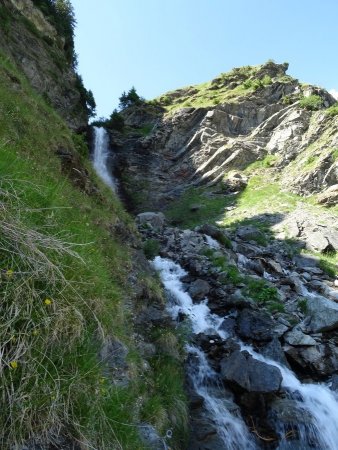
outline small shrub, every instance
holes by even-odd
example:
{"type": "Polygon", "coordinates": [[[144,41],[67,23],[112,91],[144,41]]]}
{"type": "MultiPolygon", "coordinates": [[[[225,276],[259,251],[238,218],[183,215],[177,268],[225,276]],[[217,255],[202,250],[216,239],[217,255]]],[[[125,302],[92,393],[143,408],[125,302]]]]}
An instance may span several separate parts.
{"type": "Polygon", "coordinates": [[[334,160],[337,160],[338,158],[338,148],[334,148],[331,154],[331,155],[334,160]]]}
{"type": "Polygon", "coordinates": [[[123,130],[125,126],[125,122],[123,117],[115,108],[113,112],[110,116],[110,118],[108,122],[107,121],[107,126],[112,129],[119,131],[123,131],[123,130]]]}
{"type": "Polygon", "coordinates": [[[243,87],[246,89],[252,89],[255,91],[258,89],[271,84],[272,82],[272,80],[270,76],[266,75],[262,78],[264,79],[248,79],[243,82],[243,87]]]}
{"type": "Polygon", "coordinates": [[[250,277],[247,281],[247,286],[245,290],[246,294],[254,300],[258,302],[264,304],[270,302],[279,302],[278,292],[276,288],[268,285],[264,280],[257,280],[250,277]]]}
{"type": "Polygon", "coordinates": [[[272,84],[272,79],[269,75],[265,75],[262,80],[263,85],[266,86],[272,84]]]}
{"type": "Polygon", "coordinates": [[[295,98],[293,96],[289,95],[284,95],[281,99],[281,103],[284,105],[291,105],[295,100],[295,98]]]}
{"type": "Polygon", "coordinates": [[[304,315],[305,314],[306,314],[308,309],[307,300],[308,299],[299,299],[298,302],[298,307],[304,315]]]}
{"type": "Polygon", "coordinates": [[[310,155],[306,160],[304,164],[306,166],[311,166],[315,164],[313,163],[316,163],[318,159],[319,158],[313,155],[310,155]]]}
{"type": "Polygon", "coordinates": [[[83,157],[87,159],[88,157],[89,151],[88,146],[85,135],[84,133],[80,134],[73,133],[72,135],[72,139],[75,147],[78,153],[83,157]]]}
{"type": "Polygon", "coordinates": [[[154,127],[153,124],[148,124],[144,125],[145,126],[139,128],[138,131],[144,136],[145,136],[149,135],[154,127]]]}
{"type": "Polygon", "coordinates": [[[145,102],[145,100],[137,94],[135,87],[132,87],[127,93],[123,92],[119,99],[119,107],[122,109],[132,106],[139,105],[145,102]]]}
{"type": "Polygon", "coordinates": [[[304,96],[300,99],[299,104],[301,108],[313,111],[318,110],[323,107],[323,99],[318,95],[311,95],[307,97],[304,97],[304,96]]]}
{"type": "Polygon", "coordinates": [[[333,117],[338,115],[338,102],[333,105],[334,106],[329,107],[326,111],[326,113],[329,117],[333,117]]]}
{"type": "Polygon", "coordinates": [[[153,259],[159,254],[160,246],[159,242],[155,239],[149,239],[144,243],[143,248],[143,250],[147,258],[148,259],[152,260],[153,259]]]}
{"type": "Polygon", "coordinates": [[[284,313],[285,311],[285,307],[282,303],[278,302],[269,302],[267,305],[267,309],[271,312],[273,313],[276,312],[284,313]]]}

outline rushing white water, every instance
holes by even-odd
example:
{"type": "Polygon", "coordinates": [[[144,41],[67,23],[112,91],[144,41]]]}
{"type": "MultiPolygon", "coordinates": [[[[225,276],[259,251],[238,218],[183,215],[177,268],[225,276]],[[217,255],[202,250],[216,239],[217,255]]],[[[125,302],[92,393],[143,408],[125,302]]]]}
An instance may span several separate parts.
{"type": "Polygon", "coordinates": [[[215,314],[211,313],[206,300],[194,305],[189,293],[185,292],[181,280],[187,273],[181,266],[168,259],[157,256],[153,262],[153,266],[160,274],[161,279],[170,297],[170,304],[166,307],[175,321],[181,313],[189,317],[191,321],[192,329],[195,334],[202,333],[218,335],[222,338],[226,338],[226,333],[220,329],[223,319],[215,314]]]}
{"type": "MultiPolygon", "coordinates": [[[[188,353],[196,357],[196,363],[190,372],[189,376],[196,392],[203,397],[205,407],[216,426],[217,433],[224,446],[219,450],[253,450],[256,448],[252,438],[243,421],[240,417],[230,412],[227,408],[225,399],[221,399],[221,382],[218,376],[211,368],[204,353],[196,347],[191,346],[187,346],[188,353]]],[[[226,332],[220,329],[223,319],[216,315],[211,313],[206,300],[198,304],[194,304],[190,296],[184,289],[181,279],[188,273],[177,264],[170,260],[158,256],[154,259],[153,264],[155,268],[159,273],[169,298],[169,304],[167,308],[175,320],[181,312],[189,318],[194,333],[216,334],[222,338],[227,338],[226,332]]]]}
{"type": "Polygon", "coordinates": [[[242,345],[242,349],[246,350],[256,359],[279,368],[283,377],[282,386],[288,393],[290,398],[296,402],[299,409],[308,412],[313,419],[312,423],[308,427],[300,426],[298,430],[302,442],[308,446],[316,442],[316,450],[338,450],[338,396],[325,385],[321,384],[307,383],[301,383],[292,371],[278,363],[259,354],[253,351],[251,347],[242,345]]]}
{"type": "Polygon", "coordinates": [[[203,351],[194,346],[187,346],[187,351],[196,358],[194,367],[189,375],[193,384],[195,392],[203,398],[205,407],[209,412],[217,428],[218,434],[224,445],[224,450],[254,450],[256,447],[242,419],[238,416],[230,412],[227,406],[227,401],[222,396],[221,381],[215,371],[211,368],[203,351]],[[216,395],[219,391],[219,396],[216,395]]]}
{"type": "Polygon", "coordinates": [[[116,191],[116,182],[111,172],[108,167],[108,162],[110,154],[109,149],[109,137],[107,131],[102,127],[94,127],[94,141],[93,164],[94,168],[99,177],[113,190],[116,191]]]}
{"type": "MultiPolygon", "coordinates": [[[[330,390],[325,384],[301,383],[291,370],[272,360],[268,359],[257,353],[249,346],[242,345],[242,349],[247,351],[256,359],[279,368],[283,377],[282,386],[287,393],[289,398],[295,401],[300,410],[312,417],[311,425],[300,424],[297,430],[301,448],[319,450],[338,450],[338,395],[330,390]]],[[[212,416],[217,427],[218,434],[224,443],[224,449],[233,450],[250,450],[256,448],[254,443],[242,419],[230,413],[226,407],[226,402],[214,394],[219,382],[218,376],[211,368],[204,353],[196,347],[187,346],[188,352],[196,357],[197,363],[190,376],[196,392],[204,398],[205,406],[212,416]]],[[[168,310],[175,320],[180,312],[189,317],[194,333],[217,334],[224,340],[227,336],[226,331],[220,329],[223,319],[216,315],[211,313],[207,305],[207,300],[195,305],[188,293],[184,291],[184,286],[180,279],[187,274],[179,265],[168,259],[156,257],[153,263],[154,267],[158,271],[169,296],[168,310]]],[[[280,429],[281,435],[280,448],[292,450],[292,441],[282,440],[286,430],[280,429]]],[[[312,295],[308,292],[303,291],[308,295],[312,295]]]]}

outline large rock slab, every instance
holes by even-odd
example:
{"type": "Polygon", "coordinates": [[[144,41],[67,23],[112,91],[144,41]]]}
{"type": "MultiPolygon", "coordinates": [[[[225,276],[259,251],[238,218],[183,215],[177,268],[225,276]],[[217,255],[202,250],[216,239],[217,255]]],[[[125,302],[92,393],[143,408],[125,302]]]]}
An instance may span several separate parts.
{"type": "Polygon", "coordinates": [[[163,213],[159,212],[160,213],[150,212],[145,212],[137,215],[136,220],[139,225],[143,226],[147,226],[155,230],[162,230],[163,227],[165,222],[165,217],[163,213]]]}
{"type": "Polygon", "coordinates": [[[237,320],[237,331],[240,337],[244,339],[250,339],[258,341],[270,341],[274,335],[274,331],[273,331],[275,324],[269,315],[269,314],[263,311],[260,311],[248,309],[243,309],[240,313],[237,320]]]}
{"type": "Polygon", "coordinates": [[[301,327],[295,326],[291,331],[287,332],[284,336],[285,341],[289,344],[293,346],[313,346],[317,344],[317,342],[311,336],[304,334],[300,328],[301,327]]]}
{"type": "Polygon", "coordinates": [[[191,283],[191,284],[189,288],[189,293],[193,299],[200,300],[204,299],[210,291],[210,286],[208,282],[202,279],[198,279],[191,283]]]}
{"type": "Polygon", "coordinates": [[[319,204],[322,204],[328,206],[333,206],[337,204],[338,202],[338,185],[336,184],[329,188],[319,195],[318,196],[317,200],[319,204]]]}
{"type": "Polygon", "coordinates": [[[338,304],[321,296],[312,296],[307,299],[307,304],[308,312],[310,316],[311,320],[309,325],[310,331],[315,332],[330,331],[338,328],[338,304]]]}
{"type": "Polygon", "coordinates": [[[338,350],[334,344],[318,344],[317,346],[299,347],[289,346],[284,348],[285,351],[291,364],[294,363],[307,375],[312,374],[317,378],[326,378],[334,373],[336,373],[338,369],[338,350]]]}
{"type": "Polygon", "coordinates": [[[282,376],[280,370],[276,367],[255,359],[246,351],[235,351],[231,356],[221,362],[221,375],[224,380],[225,381],[238,386],[249,392],[262,393],[270,393],[279,391],[282,380],[282,376]]]}

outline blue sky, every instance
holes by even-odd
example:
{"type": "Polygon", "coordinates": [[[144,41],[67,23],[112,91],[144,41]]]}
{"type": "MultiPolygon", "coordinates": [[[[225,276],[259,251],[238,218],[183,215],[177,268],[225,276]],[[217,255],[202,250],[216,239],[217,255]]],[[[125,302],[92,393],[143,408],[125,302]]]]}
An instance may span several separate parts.
{"type": "Polygon", "coordinates": [[[173,89],[210,80],[220,73],[242,65],[260,64],[270,59],[281,63],[287,61],[290,65],[288,73],[302,81],[319,85],[328,89],[338,89],[337,26],[338,0],[121,0],[72,0],[77,19],[76,40],[76,50],[79,56],[79,70],[87,88],[93,91],[97,104],[98,116],[109,116],[113,109],[118,106],[118,99],[122,92],[134,85],[141,96],[150,99],[173,89]]]}

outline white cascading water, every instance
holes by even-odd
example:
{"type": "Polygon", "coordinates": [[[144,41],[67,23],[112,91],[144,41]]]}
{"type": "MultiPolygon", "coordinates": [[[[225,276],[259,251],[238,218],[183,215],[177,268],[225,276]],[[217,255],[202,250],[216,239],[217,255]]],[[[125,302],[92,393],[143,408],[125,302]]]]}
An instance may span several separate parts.
{"type": "Polygon", "coordinates": [[[203,351],[196,347],[188,345],[186,348],[189,354],[195,356],[197,360],[194,368],[189,375],[196,393],[204,399],[204,404],[217,427],[217,432],[224,445],[224,450],[255,450],[256,447],[242,419],[231,413],[227,407],[226,401],[222,398],[221,381],[217,373],[211,368],[203,351]],[[216,396],[218,390],[220,396],[216,396]]]}
{"type": "Polygon", "coordinates": [[[300,409],[305,411],[311,415],[313,419],[311,426],[307,429],[298,429],[302,442],[310,447],[312,442],[317,441],[316,450],[338,450],[338,396],[325,385],[321,384],[308,383],[304,384],[299,381],[291,370],[274,361],[264,357],[253,351],[251,347],[242,345],[242,349],[247,351],[256,359],[279,368],[283,377],[282,386],[289,394],[289,398],[295,400],[300,409]]]}
{"type": "Polygon", "coordinates": [[[94,141],[93,164],[94,168],[99,177],[113,190],[116,191],[116,181],[108,167],[108,160],[110,155],[109,148],[109,137],[107,131],[102,127],[94,127],[94,141]]]}
{"type": "MultiPolygon", "coordinates": [[[[288,393],[289,398],[293,399],[301,409],[312,417],[312,425],[307,427],[301,426],[297,430],[302,447],[297,448],[320,450],[338,450],[338,396],[325,385],[310,383],[301,383],[292,371],[276,362],[256,353],[251,347],[242,345],[242,349],[248,351],[256,359],[279,368],[283,377],[282,386],[288,393]]],[[[224,443],[224,449],[231,450],[249,450],[257,448],[251,436],[242,419],[230,413],[225,406],[225,402],[212,394],[219,381],[218,375],[211,368],[204,353],[198,348],[188,345],[186,350],[197,358],[197,365],[190,375],[196,392],[203,397],[207,408],[213,417],[218,429],[218,434],[224,443]],[[213,389],[209,389],[211,385],[213,389]]],[[[211,313],[206,300],[198,304],[194,304],[188,293],[184,289],[181,278],[187,274],[179,265],[170,260],[157,256],[153,262],[153,266],[159,273],[169,297],[168,310],[175,320],[180,312],[189,317],[194,334],[202,333],[213,335],[217,334],[224,340],[227,336],[226,332],[220,328],[224,318],[211,313]]],[[[279,448],[285,448],[292,449],[285,440],[279,448]]]]}
{"type": "MultiPolygon", "coordinates": [[[[226,406],[225,401],[214,394],[218,387],[221,394],[221,381],[218,376],[211,368],[204,353],[196,347],[191,346],[187,346],[188,353],[196,357],[196,365],[189,375],[195,390],[204,400],[204,404],[213,419],[217,429],[217,434],[225,446],[219,450],[254,450],[256,447],[242,419],[229,411],[226,406]]],[[[182,313],[190,318],[192,329],[195,334],[202,333],[214,335],[216,334],[224,339],[228,336],[224,331],[220,329],[223,319],[215,314],[211,313],[206,300],[198,304],[194,304],[189,294],[185,292],[180,279],[188,273],[181,266],[168,259],[157,256],[153,262],[154,268],[159,272],[161,279],[168,294],[169,301],[168,310],[174,319],[177,319],[178,315],[182,313]]]]}

